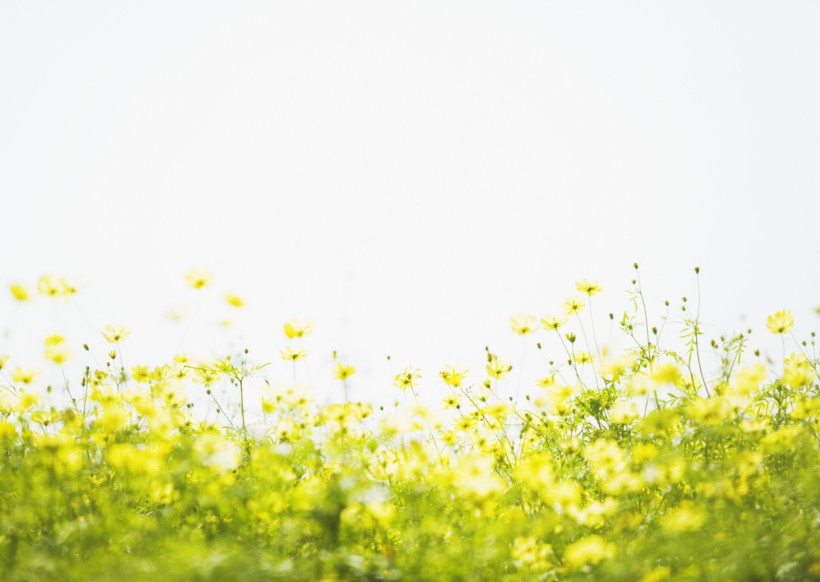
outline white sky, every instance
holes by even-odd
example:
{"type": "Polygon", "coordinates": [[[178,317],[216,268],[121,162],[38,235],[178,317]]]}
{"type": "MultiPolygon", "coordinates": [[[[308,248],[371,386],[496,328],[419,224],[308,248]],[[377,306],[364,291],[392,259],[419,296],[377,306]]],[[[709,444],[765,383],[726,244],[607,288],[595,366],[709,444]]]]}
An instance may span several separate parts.
{"type": "Polygon", "coordinates": [[[74,325],[73,341],[88,341],[106,321],[125,321],[135,330],[127,348],[135,359],[170,355],[181,340],[160,317],[168,308],[192,298],[180,279],[194,265],[213,270],[216,290],[236,290],[251,303],[235,329],[218,335],[212,324],[228,309],[201,306],[183,341],[185,350],[250,344],[260,359],[278,359],[282,322],[294,316],[316,320],[312,375],[324,379],[333,346],[361,369],[352,386],[358,395],[388,392],[387,377],[409,362],[421,366],[429,382],[445,361],[479,368],[485,343],[517,364],[521,346],[509,331],[507,317],[517,311],[554,312],[583,275],[605,285],[598,314],[624,309],[632,262],[640,261],[654,319],[664,299],[694,294],[693,265],[703,267],[704,316],[715,334],[751,324],[763,333],[763,317],[777,309],[792,307],[801,333],[817,327],[813,310],[820,302],[820,272],[817,268],[820,168],[820,4],[814,2],[187,2],[6,2],[0,3],[0,283],[31,282],[47,271],[85,278],[90,283],[78,298],[86,322],[72,306],[59,306],[56,317],[45,300],[18,308],[5,292],[0,299],[0,352],[21,351],[24,341],[41,342],[44,332],[74,325]]]}

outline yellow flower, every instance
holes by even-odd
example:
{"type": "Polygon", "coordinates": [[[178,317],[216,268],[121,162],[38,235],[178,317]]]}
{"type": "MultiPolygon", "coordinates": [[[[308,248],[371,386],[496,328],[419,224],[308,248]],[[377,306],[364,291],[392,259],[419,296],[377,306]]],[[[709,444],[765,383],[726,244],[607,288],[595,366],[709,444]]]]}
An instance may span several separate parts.
{"type": "Polygon", "coordinates": [[[615,547],[613,543],[607,541],[602,537],[598,535],[590,535],[568,545],[564,551],[564,562],[569,569],[578,569],[588,565],[594,565],[614,555],[615,551],[615,547]]]}
{"type": "Polygon", "coordinates": [[[130,331],[128,328],[121,325],[115,325],[109,324],[105,326],[102,334],[106,341],[110,343],[119,343],[129,335],[130,335],[130,331]]]}
{"type": "Polygon", "coordinates": [[[684,378],[683,378],[677,365],[673,361],[668,361],[656,366],[651,376],[652,380],[658,384],[658,385],[671,384],[678,386],[684,378]]]}
{"type": "Polygon", "coordinates": [[[487,455],[472,455],[460,457],[453,473],[453,485],[460,494],[473,499],[483,499],[495,494],[501,493],[506,485],[494,471],[495,457],[487,455]]]}
{"type": "Polygon", "coordinates": [[[4,368],[9,359],[9,355],[5,354],[6,355],[0,355],[0,371],[4,368]]]}
{"type": "Polygon", "coordinates": [[[234,307],[239,308],[243,307],[245,304],[244,300],[238,295],[227,291],[224,295],[224,300],[230,305],[234,307]]]}
{"type": "Polygon", "coordinates": [[[488,354],[487,373],[492,377],[498,380],[502,380],[512,369],[512,365],[506,363],[501,360],[494,354],[488,354]]]}
{"type": "Polygon", "coordinates": [[[51,296],[57,296],[62,294],[62,282],[59,277],[52,275],[42,275],[38,281],[38,292],[44,295],[51,296]]]}
{"type": "Polygon", "coordinates": [[[548,315],[540,319],[541,326],[547,330],[557,330],[566,323],[566,319],[564,317],[548,315]]]}
{"type": "Polygon", "coordinates": [[[295,348],[287,345],[284,349],[280,350],[280,353],[283,360],[296,362],[307,357],[307,351],[301,348],[295,348]]]}
{"type": "Polygon", "coordinates": [[[564,302],[564,306],[566,313],[570,315],[579,313],[584,308],[585,304],[582,298],[568,297],[564,302]]]}
{"type": "Polygon", "coordinates": [[[590,363],[594,360],[592,356],[589,352],[583,351],[576,351],[573,355],[575,362],[579,364],[586,364],[590,363]]]}
{"type": "Polygon", "coordinates": [[[78,289],[78,285],[64,277],[60,277],[60,285],[61,289],[60,294],[63,296],[69,296],[77,293],[78,289]]]}
{"type": "Polygon", "coordinates": [[[469,373],[469,369],[458,370],[452,366],[446,366],[439,374],[446,384],[447,384],[458,388],[469,373]]]}
{"type": "Polygon", "coordinates": [[[202,288],[210,284],[212,280],[212,275],[209,270],[201,269],[192,269],[189,273],[185,275],[185,280],[188,285],[193,288],[198,289],[202,288]]]}
{"type": "Polygon", "coordinates": [[[408,366],[401,372],[394,377],[394,385],[401,390],[413,389],[415,387],[416,383],[421,377],[420,370],[411,366],[408,366]]]}
{"type": "Polygon", "coordinates": [[[591,281],[585,278],[584,278],[576,282],[576,288],[578,292],[584,293],[591,297],[592,296],[602,292],[602,287],[595,281],[591,281]]]}
{"type": "Polygon", "coordinates": [[[794,326],[794,320],[789,310],[782,310],[776,312],[776,313],[767,317],[766,326],[775,334],[783,334],[789,331],[794,326]]]}
{"type": "Polygon", "coordinates": [[[302,324],[298,319],[292,319],[285,324],[285,335],[291,339],[300,338],[310,334],[313,330],[313,323],[309,321],[302,324]]]}
{"type": "Polygon", "coordinates": [[[706,520],[706,516],[701,510],[694,508],[689,504],[682,503],[679,507],[669,510],[661,519],[662,526],[665,530],[673,533],[692,532],[697,531],[702,527],[706,520]]]}
{"type": "Polygon", "coordinates": [[[523,313],[510,317],[510,320],[512,331],[517,334],[522,336],[533,332],[536,325],[537,325],[537,321],[536,317],[531,315],[523,313]]]}
{"type": "Polygon", "coordinates": [[[783,377],[783,381],[787,384],[795,388],[800,388],[809,385],[813,382],[815,374],[810,361],[802,354],[792,353],[784,362],[785,367],[783,377]]]}
{"type": "Polygon", "coordinates": [[[555,374],[551,374],[538,379],[535,383],[536,386],[542,388],[548,388],[554,386],[555,382],[555,374]]]}
{"type": "Polygon", "coordinates": [[[351,365],[345,365],[337,361],[334,373],[335,378],[339,380],[344,381],[355,373],[356,371],[355,367],[351,365]]]}
{"type": "Polygon", "coordinates": [[[459,407],[460,403],[460,397],[456,394],[450,394],[443,399],[443,404],[446,409],[459,407]]]}
{"type": "Polygon", "coordinates": [[[131,368],[132,378],[136,381],[142,383],[148,383],[151,379],[151,373],[148,366],[142,366],[138,365],[131,368]]]}
{"type": "Polygon", "coordinates": [[[11,293],[15,299],[22,302],[30,299],[30,294],[28,288],[21,284],[16,283],[11,285],[9,289],[11,293]]]}
{"type": "Polygon", "coordinates": [[[68,347],[64,345],[65,341],[63,337],[57,334],[45,338],[45,357],[59,365],[64,364],[70,357],[71,353],[68,347]]]}
{"type": "Polygon", "coordinates": [[[36,370],[31,369],[25,370],[18,366],[17,366],[12,373],[11,380],[15,383],[29,384],[33,383],[36,378],[38,374],[36,370]]]}
{"type": "Polygon", "coordinates": [[[44,340],[45,346],[55,346],[65,342],[64,337],[58,334],[54,334],[48,337],[44,340]]]}
{"type": "Polygon", "coordinates": [[[519,537],[514,540],[511,555],[516,565],[531,570],[542,570],[548,568],[551,562],[550,557],[553,553],[552,546],[539,541],[534,537],[530,536],[525,538],[519,537]]]}
{"type": "Polygon", "coordinates": [[[617,401],[612,407],[610,419],[614,424],[629,424],[636,419],[637,419],[640,413],[637,403],[632,401],[617,401]]]}

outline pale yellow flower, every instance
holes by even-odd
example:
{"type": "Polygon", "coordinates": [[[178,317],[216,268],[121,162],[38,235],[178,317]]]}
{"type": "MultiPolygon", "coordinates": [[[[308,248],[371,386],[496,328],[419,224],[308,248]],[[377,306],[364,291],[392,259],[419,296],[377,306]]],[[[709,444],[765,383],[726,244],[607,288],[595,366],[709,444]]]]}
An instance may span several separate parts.
{"type": "Polygon", "coordinates": [[[38,281],[38,292],[44,295],[51,296],[57,296],[62,294],[62,282],[59,277],[52,275],[42,275],[38,281]]]}
{"type": "Polygon", "coordinates": [[[776,312],[776,313],[767,317],[766,326],[775,334],[783,334],[788,332],[794,325],[794,320],[789,310],[782,310],[776,312]]]}
{"type": "Polygon", "coordinates": [[[502,380],[512,369],[512,365],[500,360],[496,355],[490,354],[488,356],[487,373],[492,377],[498,380],[502,380]]]}
{"type": "Polygon", "coordinates": [[[301,338],[311,333],[313,329],[313,323],[308,321],[303,323],[297,319],[293,319],[284,324],[284,334],[290,339],[301,338]]]}
{"type": "Polygon", "coordinates": [[[411,366],[408,366],[401,372],[394,377],[394,385],[401,390],[413,389],[418,381],[421,377],[420,370],[411,366]]]}
{"type": "Polygon", "coordinates": [[[59,365],[63,364],[71,357],[71,351],[65,344],[65,339],[61,336],[57,334],[45,338],[45,357],[50,360],[59,365]]]}
{"type": "Polygon", "coordinates": [[[77,293],[79,287],[78,283],[74,282],[70,280],[65,277],[60,277],[61,295],[64,296],[69,296],[77,293]]]}
{"type": "Polygon", "coordinates": [[[594,360],[592,356],[589,352],[583,351],[576,351],[573,355],[575,362],[579,364],[586,364],[590,363],[594,360]]]}
{"type": "Polygon", "coordinates": [[[535,316],[521,313],[511,317],[510,318],[511,327],[513,332],[519,335],[525,335],[533,332],[537,324],[537,320],[535,316]]]}
{"type": "Polygon", "coordinates": [[[287,346],[280,351],[281,358],[287,361],[292,361],[296,362],[307,357],[307,351],[302,348],[296,348],[291,346],[287,346]]]}
{"type": "Polygon", "coordinates": [[[11,378],[12,382],[16,383],[29,384],[33,383],[38,375],[38,371],[31,369],[24,369],[18,366],[17,366],[12,373],[11,378]]]}
{"type": "Polygon", "coordinates": [[[55,346],[65,342],[65,338],[57,333],[47,337],[44,341],[46,346],[55,346]]]}
{"type": "Polygon", "coordinates": [[[540,320],[542,327],[547,330],[557,330],[566,323],[566,318],[558,316],[551,315],[547,315],[540,320]]]}
{"type": "Polygon", "coordinates": [[[585,294],[591,297],[592,296],[602,292],[602,287],[595,281],[591,281],[585,278],[584,278],[576,282],[576,287],[577,291],[585,294]]]}
{"type": "Polygon", "coordinates": [[[599,535],[590,535],[568,545],[564,551],[564,562],[567,567],[572,570],[581,568],[588,565],[594,565],[604,560],[613,556],[615,552],[615,545],[599,535]]]}
{"type": "Polygon", "coordinates": [[[459,387],[469,373],[468,369],[459,370],[452,366],[446,366],[439,374],[446,384],[456,387],[459,387]]]}
{"type": "Polygon", "coordinates": [[[554,386],[555,382],[555,375],[551,374],[543,377],[535,381],[535,386],[542,388],[548,388],[554,386]]]}
{"type": "Polygon", "coordinates": [[[339,380],[344,381],[355,373],[356,371],[355,367],[351,365],[345,365],[337,361],[334,372],[334,377],[339,380]]]}
{"type": "Polygon", "coordinates": [[[582,298],[568,297],[564,302],[564,307],[567,314],[575,314],[579,313],[584,308],[585,304],[582,298]]]}
{"type": "Polygon", "coordinates": [[[130,330],[126,326],[109,324],[105,326],[102,334],[106,341],[110,343],[118,343],[125,339],[130,334],[130,330]]]}

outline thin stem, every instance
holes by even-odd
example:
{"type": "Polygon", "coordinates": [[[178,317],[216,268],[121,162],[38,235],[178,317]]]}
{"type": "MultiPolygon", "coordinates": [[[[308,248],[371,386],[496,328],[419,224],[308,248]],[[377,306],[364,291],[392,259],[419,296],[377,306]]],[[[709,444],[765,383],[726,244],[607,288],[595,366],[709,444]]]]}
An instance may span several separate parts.
{"type": "Polygon", "coordinates": [[[555,330],[564,349],[569,359],[570,364],[574,371],[577,379],[579,383],[579,385],[584,386],[583,381],[577,369],[577,365],[574,360],[565,343],[559,331],[557,329],[555,330]]]}
{"type": "Polygon", "coordinates": [[[701,290],[699,277],[699,273],[696,269],[697,290],[698,294],[697,309],[695,322],[694,337],[696,350],[696,354],[699,371],[703,382],[707,397],[710,397],[708,387],[702,367],[699,345],[698,338],[699,332],[701,300],[701,290]]]}
{"type": "Polygon", "coordinates": [[[236,427],[231,418],[227,414],[224,408],[218,401],[215,396],[212,390],[208,389],[210,395],[216,404],[218,409],[223,415],[227,420],[232,428],[236,431],[236,427]]]}
{"type": "Polygon", "coordinates": [[[650,342],[649,329],[649,323],[647,310],[644,298],[642,291],[642,287],[640,275],[640,272],[637,268],[636,270],[638,286],[638,294],[641,300],[642,305],[644,314],[646,331],[646,335],[647,347],[648,348],[650,342]]]}
{"type": "Polygon", "coordinates": [[[121,374],[125,384],[127,390],[129,388],[128,383],[127,375],[125,371],[124,361],[120,344],[121,343],[117,342],[117,350],[119,355],[121,368],[121,374]]]}
{"type": "Polygon", "coordinates": [[[601,357],[601,353],[597,339],[594,322],[594,319],[592,311],[592,303],[591,299],[592,295],[589,295],[588,306],[589,304],[589,312],[591,324],[594,343],[596,347],[596,351],[599,358],[601,357]]]}
{"type": "MultiPolygon", "coordinates": [[[[587,350],[591,357],[592,355],[590,346],[586,335],[580,315],[577,310],[575,313],[578,320],[587,350]]],[[[597,372],[595,368],[594,362],[591,362],[591,365],[596,386],[596,388],[600,388],[599,387],[597,372]]]]}
{"type": "Polygon", "coordinates": [[[243,379],[238,379],[240,394],[240,404],[241,412],[242,428],[245,441],[248,440],[246,423],[245,416],[244,396],[244,392],[243,379]]]}
{"type": "Polygon", "coordinates": [[[522,334],[522,354],[518,377],[518,383],[516,388],[515,397],[515,402],[517,403],[519,396],[522,383],[523,380],[524,366],[526,354],[526,336],[522,334]]]}

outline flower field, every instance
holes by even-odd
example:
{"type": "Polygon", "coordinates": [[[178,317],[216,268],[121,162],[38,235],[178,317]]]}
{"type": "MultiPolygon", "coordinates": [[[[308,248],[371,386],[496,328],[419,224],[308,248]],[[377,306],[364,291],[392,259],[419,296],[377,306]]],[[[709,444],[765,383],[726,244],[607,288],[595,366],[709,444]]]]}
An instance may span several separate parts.
{"type": "MultiPolygon", "coordinates": [[[[276,383],[268,375],[273,365],[295,370],[308,356],[314,323],[294,320],[282,326],[282,343],[259,355],[242,349],[212,359],[171,352],[165,361],[125,364],[130,342],[147,341],[114,323],[96,331],[109,350],[101,353],[56,333],[44,339],[41,366],[29,369],[11,353],[0,355],[0,580],[414,580],[801,580],[820,579],[820,389],[815,334],[797,338],[790,311],[779,311],[754,326],[782,349],[774,362],[750,347],[750,330],[715,338],[705,334],[696,302],[684,300],[656,321],[648,320],[639,278],[621,314],[592,314],[601,285],[585,279],[576,283],[577,293],[552,313],[510,317],[510,333],[521,335],[542,368],[537,380],[519,388],[513,380],[518,355],[485,350],[483,369],[449,366],[437,371],[399,364],[382,389],[396,394],[394,407],[349,400],[347,386],[358,365],[333,355],[334,403],[320,396],[320,388],[297,382],[276,383]],[[47,385],[41,378],[55,372],[64,382],[47,385]],[[619,342],[602,342],[611,327],[619,342]],[[435,394],[420,390],[422,377],[435,394]],[[546,354],[546,339],[559,350],[546,354]]],[[[14,284],[9,290],[16,301],[71,301],[77,285],[61,277],[45,276],[34,285],[14,284]]],[[[211,291],[211,274],[193,270],[185,279],[197,294],[211,291]]],[[[243,298],[228,292],[223,301],[242,310],[243,298]]]]}

